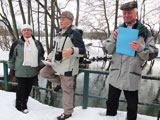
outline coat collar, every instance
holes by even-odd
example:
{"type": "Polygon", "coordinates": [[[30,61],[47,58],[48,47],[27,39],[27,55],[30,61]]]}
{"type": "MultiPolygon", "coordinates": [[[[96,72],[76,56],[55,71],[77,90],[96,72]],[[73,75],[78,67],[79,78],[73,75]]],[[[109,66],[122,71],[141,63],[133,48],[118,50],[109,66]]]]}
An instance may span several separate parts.
{"type": "MultiPolygon", "coordinates": [[[[139,31],[139,35],[141,35],[145,32],[147,28],[138,20],[137,21],[133,26],[133,29],[138,29],[139,31]]],[[[126,28],[127,27],[125,23],[122,24],[118,27],[125,27],[126,28]]]]}
{"type": "MultiPolygon", "coordinates": [[[[20,42],[25,42],[25,40],[23,36],[23,34],[20,39],[20,42]]],[[[35,37],[33,35],[31,36],[34,41],[35,39],[35,37]]]]}

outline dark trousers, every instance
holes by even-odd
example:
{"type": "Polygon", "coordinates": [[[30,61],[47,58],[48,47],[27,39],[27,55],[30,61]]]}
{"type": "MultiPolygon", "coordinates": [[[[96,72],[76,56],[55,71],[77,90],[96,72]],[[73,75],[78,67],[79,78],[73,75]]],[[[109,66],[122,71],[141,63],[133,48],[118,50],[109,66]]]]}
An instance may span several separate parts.
{"type": "Polygon", "coordinates": [[[37,76],[29,78],[24,78],[16,77],[16,79],[18,83],[16,94],[16,108],[19,110],[23,110],[27,108],[27,104],[28,100],[32,87],[34,81],[38,80],[37,76]]]}
{"type": "MultiPolygon", "coordinates": [[[[137,112],[138,96],[138,90],[136,91],[129,91],[123,90],[127,103],[127,120],[136,120],[137,116],[137,112]]],[[[117,110],[119,105],[119,99],[121,92],[121,90],[116,88],[111,85],[109,85],[108,100],[107,102],[106,100],[107,109],[106,114],[111,116],[115,116],[117,114],[117,110]]]]}

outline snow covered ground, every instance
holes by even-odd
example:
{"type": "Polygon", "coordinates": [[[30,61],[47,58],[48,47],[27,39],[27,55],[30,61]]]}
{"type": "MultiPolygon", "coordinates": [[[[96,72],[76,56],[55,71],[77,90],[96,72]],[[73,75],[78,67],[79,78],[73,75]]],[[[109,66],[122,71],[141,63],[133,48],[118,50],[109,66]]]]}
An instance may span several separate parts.
{"type": "MultiPolygon", "coordinates": [[[[26,115],[16,110],[14,106],[15,102],[15,93],[9,92],[0,91],[0,120],[44,120],[56,120],[56,117],[62,113],[63,111],[63,109],[59,108],[57,108],[42,104],[35,100],[31,98],[30,99],[28,104],[30,113],[26,115]]],[[[101,108],[88,108],[87,110],[83,110],[82,107],[76,107],[72,118],[68,119],[69,120],[125,120],[126,116],[126,112],[118,112],[118,115],[115,117],[109,117],[105,116],[105,109],[101,108]]],[[[90,52],[90,57],[103,56],[103,53],[101,48],[95,47],[93,50],[92,46],[90,46],[87,48],[90,52]]],[[[0,60],[8,60],[8,51],[1,51],[0,54],[0,60]]],[[[138,115],[138,119],[136,120],[156,120],[156,118],[155,117],[151,117],[140,115],[138,115]]],[[[156,60],[156,67],[155,65],[153,66],[157,69],[153,69],[153,73],[157,75],[159,75],[159,70],[158,70],[160,65],[158,60],[156,60]]],[[[91,41],[85,40],[85,42],[86,44],[91,42],[93,46],[101,46],[100,43],[100,41],[91,41]]],[[[93,69],[96,69],[99,65],[93,63],[89,66],[93,69]]],[[[3,76],[3,64],[0,64],[0,76],[3,76]]],[[[146,94],[143,93],[144,97],[148,95],[149,95],[149,93],[150,92],[145,92],[146,94]]],[[[155,85],[154,83],[154,88],[160,84],[155,85]]],[[[154,89],[155,93],[157,90],[158,89],[154,89]]],[[[159,45],[158,48],[160,48],[159,45]]],[[[143,88],[146,89],[146,88],[147,87],[143,88]]],[[[152,94],[150,94],[150,95],[154,95],[152,94]]]]}
{"type": "MultiPolygon", "coordinates": [[[[16,110],[15,105],[15,93],[11,92],[8,92],[0,90],[0,120],[56,120],[56,117],[62,113],[63,113],[63,109],[61,108],[56,108],[51,106],[45,105],[30,97],[29,99],[28,106],[29,112],[28,114],[24,114],[16,110]]],[[[117,116],[115,117],[113,117],[105,116],[105,111],[107,110],[100,108],[93,108],[89,107],[88,109],[82,109],[82,107],[76,107],[74,110],[74,112],[71,118],[67,119],[68,120],[125,120],[126,116],[126,112],[121,112],[119,111],[117,116]]],[[[138,114],[138,116],[137,120],[156,120],[156,117],[153,117],[141,115],[138,114]]]]}

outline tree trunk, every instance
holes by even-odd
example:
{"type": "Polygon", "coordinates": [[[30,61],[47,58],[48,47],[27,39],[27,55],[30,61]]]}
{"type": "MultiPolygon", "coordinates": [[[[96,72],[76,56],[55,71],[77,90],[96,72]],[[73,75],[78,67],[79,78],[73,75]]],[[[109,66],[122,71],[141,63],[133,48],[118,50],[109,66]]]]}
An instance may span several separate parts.
{"type": "Polygon", "coordinates": [[[106,9],[106,5],[105,0],[103,0],[104,13],[106,24],[107,22],[108,33],[107,37],[109,37],[111,33],[110,34],[110,29],[109,22],[107,16],[106,9]]]}
{"type": "Polygon", "coordinates": [[[143,19],[142,23],[145,24],[145,8],[146,4],[145,6],[145,0],[144,0],[144,4],[143,11],[143,19]]]}
{"type": "MultiPolygon", "coordinates": [[[[32,7],[31,7],[31,20],[32,20],[32,28],[33,28],[32,33],[34,35],[34,19],[33,19],[33,11],[32,11],[32,7]]],[[[32,6],[32,5],[31,5],[32,6]]]]}
{"type": "Polygon", "coordinates": [[[55,0],[51,0],[51,24],[50,37],[50,48],[49,52],[51,52],[51,50],[53,47],[53,39],[55,35],[55,0]]]}
{"type": "Polygon", "coordinates": [[[28,0],[28,24],[32,23],[31,22],[31,17],[30,19],[31,15],[31,0],[28,0]]]}
{"type": "Polygon", "coordinates": [[[39,19],[40,15],[39,17],[40,11],[39,12],[40,7],[38,6],[40,6],[38,2],[37,5],[38,3],[37,7],[38,5],[37,10],[38,11],[37,14],[38,14],[37,17],[38,30],[38,40],[40,40],[40,20],[39,19]]]}
{"type": "Polygon", "coordinates": [[[19,36],[17,28],[15,16],[13,8],[12,1],[10,0],[8,0],[10,11],[13,25],[14,32],[16,39],[17,41],[19,37],[19,36]]]}
{"type": "MultiPolygon", "coordinates": [[[[45,9],[45,5],[42,4],[39,0],[35,0],[41,7],[45,9]]],[[[49,10],[46,11],[49,17],[51,18],[51,14],[47,11],[49,10]]]]}
{"type": "Polygon", "coordinates": [[[116,8],[115,19],[115,23],[114,30],[117,29],[117,24],[118,12],[119,0],[116,0],[116,8]]]}
{"type": "Polygon", "coordinates": [[[23,9],[21,0],[18,0],[21,13],[23,22],[23,24],[26,24],[26,21],[23,9]]]}
{"type": "Polygon", "coordinates": [[[78,26],[79,16],[79,11],[80,5],[79,0],[77,0],[77,9],[76,18],[75,25],[78,26]]]}
{"type": "Polygon", "coordinates": [[[61,9],[60,11],[59,7],[57,3],[57,0],[56,0],[55,5],[57,10],[56,15],[56,21],[57,25],[56,30],[58,31],[60,29],[59,18],[58,18],[61,14],[61,9]],[[59,15],[59,16],[58,17],[58,15],[59,15]]]}
{"type": "Polygon", "coordinates": [[[47,25],[48,27],[47,20],[47,0],[44,0],[45,6],[44,5],[45,14],[44,18],[45,24],[45,31],[46,43],[47,53],[49,53],[50,49],[49,48],[48,35],[48,29],[47,25]]]}

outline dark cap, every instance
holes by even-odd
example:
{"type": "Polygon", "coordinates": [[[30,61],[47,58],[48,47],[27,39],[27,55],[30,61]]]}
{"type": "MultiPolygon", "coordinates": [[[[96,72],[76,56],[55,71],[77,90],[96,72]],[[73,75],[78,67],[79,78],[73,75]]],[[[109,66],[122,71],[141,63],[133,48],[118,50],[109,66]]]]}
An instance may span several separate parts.
{"type": "Polygon", "coordinates": [[[62,13],[60,17],[61,18],[66,18],[73,21],[74,17],[72,13],[69,11],[66,11],[62,12],[62,13]]]}
{"type": "Polygon", "coordinates": [[[132,9],[137,8],[137,2],[135,1],[130,1],[132,2],[128,2],[121,5],[120,9],[123,10],[128,10],[132,9]]]}

